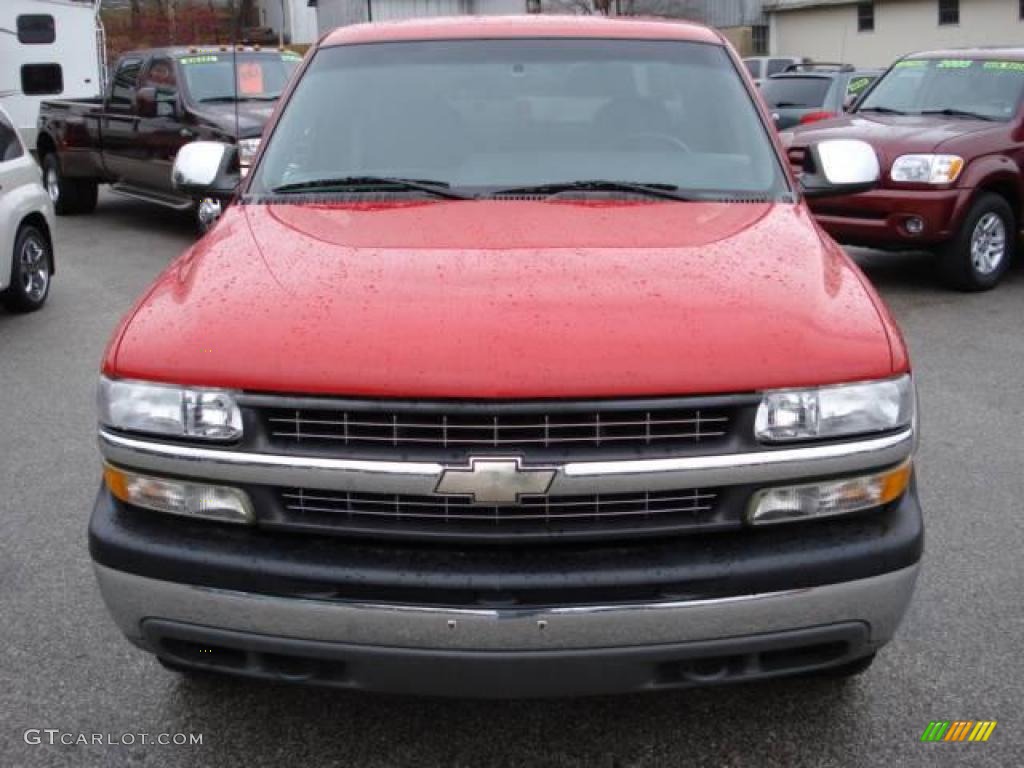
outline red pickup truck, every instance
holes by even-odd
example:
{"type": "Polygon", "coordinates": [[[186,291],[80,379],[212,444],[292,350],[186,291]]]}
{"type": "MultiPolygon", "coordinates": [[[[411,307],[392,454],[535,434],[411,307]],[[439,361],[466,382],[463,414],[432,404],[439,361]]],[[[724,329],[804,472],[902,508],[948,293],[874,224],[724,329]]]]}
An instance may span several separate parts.
{"type": "Polygon", "coordinates": [[[90,548],[103,597],[124,635],[171,667],[370,690],[499,697],[634,691],[755,680],[800,673],[854,675],[892,637],[912,595],[924,533],[911,465],[916,439],[915,397],[906,348],[883,303],[850,259],[813,221],[804,197],[868,190],[878,179],[877,158],[862,141],[823,142],[809,148],[819,169],[795,183],[752,82],[720,33],[692,24],[519,17],[352,26],[327,35],[310,53],[285,94],[252,170],[241,179],[233,146],[199,141],[181,149],[173,173],[184,194],[238,193],[214,229],[163,272],[124,319],[106,351],[98,394],[103,480],[90,522],[90,548]]]}
{"type": "Polygon", "coordinates": [[[1015,258],[1024,205],[1024,48],[992,48],[918,52],[898,61],[846,117],[798,128],[785,137],[791,162],[802,172],[808,145],[827,139],[861,139],[874,146],[884,170],[880,188],[864,194],[811,201],[811,206],[822,226],[840,242],[886,249],[933,249],[941,275],[952,287],[969,291],[988,290],[999,284],[1015,258]]]}

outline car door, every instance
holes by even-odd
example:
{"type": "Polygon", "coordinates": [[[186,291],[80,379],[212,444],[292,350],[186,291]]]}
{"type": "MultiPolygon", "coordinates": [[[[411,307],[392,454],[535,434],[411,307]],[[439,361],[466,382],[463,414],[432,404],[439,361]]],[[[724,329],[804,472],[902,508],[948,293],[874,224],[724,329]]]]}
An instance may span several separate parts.
{"type": "Polygon", "coordinates": [[[128,56],[120,61],[114,74],[101,121],[102,158],[107,174],[116,181],[138,183],[139,167],[145,159],[145,150],[139,139],[139,119],[136,113],[135,97],[139,75],[144,63],[143,57],[128,56]]]}
{"type": "Polygon", "coordinates": [[[137,93],[145,93],[151,97],[152,113],[139,115],[138,130],[140,141],[145,151],[145,162],[139,169],[139,184],[160,193],[172,195],[171,171],[174,159],[181,146],[191,140],[192,133],[182,130],[182,108],[175,62],[170,57],[153,57],[139,81],[137,93]]]}

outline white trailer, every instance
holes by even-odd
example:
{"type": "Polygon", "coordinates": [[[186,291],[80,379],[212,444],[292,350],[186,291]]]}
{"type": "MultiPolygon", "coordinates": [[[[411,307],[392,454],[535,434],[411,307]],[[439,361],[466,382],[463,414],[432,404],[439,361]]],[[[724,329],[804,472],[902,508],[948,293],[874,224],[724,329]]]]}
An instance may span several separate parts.
{"type": "Polygon", "coordinates": [[[99,96],[103,90],[105,73],[105,50],[102,26],[99,17],[100,0],[1,0],[0,5],[0,104],[6,109],[27,146],[35,149],[36,129],[40,101],[53,98],[87,98],[99,96]]]}

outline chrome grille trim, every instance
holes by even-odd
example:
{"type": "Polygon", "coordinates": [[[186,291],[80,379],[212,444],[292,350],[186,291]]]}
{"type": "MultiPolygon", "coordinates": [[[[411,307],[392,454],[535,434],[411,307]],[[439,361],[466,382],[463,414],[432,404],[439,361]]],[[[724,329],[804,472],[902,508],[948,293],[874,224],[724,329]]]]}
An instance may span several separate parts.
{"type": "MultiPolygon", "coordinates": [[[[613,461],[561,462],[548,493],[557,496],[656,491],[683,488],[707,488],[751,484],[780,484],[788,481],[868,471],[896,465],[912,455],[916,444],[913,428],[897,433],[846,441],[716,455],[613,461]]],[[[432,495],[445,468],[442,463],[362,460],[286,455],[179,444],[128,436],[102,428],[99,439],[101,453],[109,462],[125,467],[218,482],[341,491],[432,495]]]]}

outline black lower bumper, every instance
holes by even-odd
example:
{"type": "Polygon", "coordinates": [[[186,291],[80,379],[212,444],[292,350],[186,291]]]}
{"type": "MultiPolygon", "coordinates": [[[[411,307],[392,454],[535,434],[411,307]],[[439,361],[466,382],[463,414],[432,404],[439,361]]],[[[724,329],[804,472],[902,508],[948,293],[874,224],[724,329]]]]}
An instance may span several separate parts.
{"type": "Polygon", "coordinates": [[[873,652],[867,625],[857,622],[715,640],[672,644],[550,651],[447,651],[351,645],[285,638],[151,619],[141,623],[145,642],[170,667],[186,671],[209,671],[276,682],[298,683],[377,692],[472,698],[511,698],[590,695],[648,691],[754,681],[839,667],[873,652]]]}

